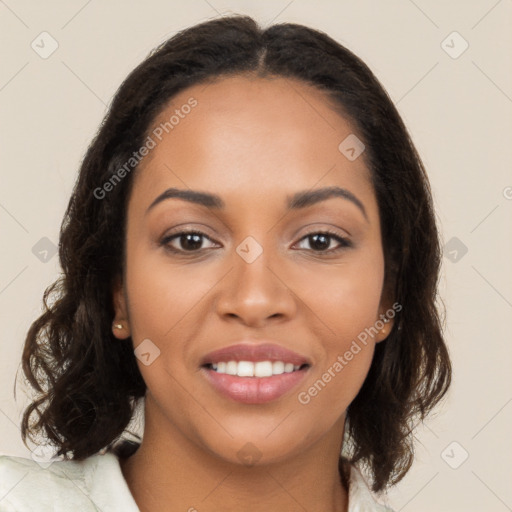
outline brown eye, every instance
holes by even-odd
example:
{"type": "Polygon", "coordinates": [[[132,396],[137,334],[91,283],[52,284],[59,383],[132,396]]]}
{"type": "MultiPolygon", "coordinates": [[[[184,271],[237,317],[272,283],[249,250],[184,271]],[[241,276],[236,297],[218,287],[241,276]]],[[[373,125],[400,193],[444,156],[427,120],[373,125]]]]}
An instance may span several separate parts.
{"type": "Polygon", "coordinates": [[[173,252],[186,253],[198,252],[203,249],[202,244],[204,243],[204,239],[211,241],[211,239],[204,233],[197,231],[183,231],[163,238],[160,244],[164,246],[173,252]],[[173,246],[171,242],[177,242],[173,246]]]}
{"type": "Polygon", "coordinates": [[[352,243],[347,239],[333,232],[325,231],[327,232],[317,232],[311,233],[302,238],[301,241],[308,240],[310,248],[315,252],[324,253],[329,253],[337,252],[345,248],[352,247],[352,243]],[[338,247],[332,249],[331,246],[333,240],[338,243],[338,247]]]}

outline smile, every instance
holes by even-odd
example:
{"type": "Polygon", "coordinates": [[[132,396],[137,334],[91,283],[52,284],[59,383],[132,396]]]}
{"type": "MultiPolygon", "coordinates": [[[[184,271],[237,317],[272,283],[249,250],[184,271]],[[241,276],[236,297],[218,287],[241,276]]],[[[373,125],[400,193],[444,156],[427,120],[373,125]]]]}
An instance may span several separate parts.
{"type": "Polygon", "coordinates": [[[297,386],[305,377],[312,365],[311,359],[290,350],[277,343],[268,341],[262,344],[256,344],[243,342],[219,349],[204,356],[201,362],[200,371],[207,381],[220,395],[233,401],[245,404],[262,404],[279,399],[297,386]]]}

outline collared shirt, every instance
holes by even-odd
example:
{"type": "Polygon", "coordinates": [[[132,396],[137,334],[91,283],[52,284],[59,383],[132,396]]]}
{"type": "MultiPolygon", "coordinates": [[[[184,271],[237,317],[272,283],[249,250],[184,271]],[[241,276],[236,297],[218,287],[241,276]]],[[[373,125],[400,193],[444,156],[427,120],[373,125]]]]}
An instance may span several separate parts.
{"type": "MultiPolygon", "coordinates": [[[[95,454],[82,461],[64,460],[57,460],[53,462],[37,462],[31,459],[11,456],[0,456],[0,512],[87,512],[91,511],[102,512],[140,512],[122,473],[119,458],[110,451],[103,454],[95,454]]],[[[359,470],[352,465],[350,475],[348,512],[393,512],[392,510],[376,502],[359,470]]]]}

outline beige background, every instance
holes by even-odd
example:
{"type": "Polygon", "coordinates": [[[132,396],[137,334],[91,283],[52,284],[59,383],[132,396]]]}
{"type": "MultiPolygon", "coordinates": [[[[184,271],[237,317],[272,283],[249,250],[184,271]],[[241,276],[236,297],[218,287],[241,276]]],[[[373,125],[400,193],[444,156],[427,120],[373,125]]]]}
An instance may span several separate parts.
{"type": "Polygon", "coordinates": [[[389,495],[389,502],[397,511],[504,512],[512,509],[512,338],[512,142],[512,0],[445,1],[439,0],[333,1],[280,0],[272,1],[213,0],[132,2],[87,0],[37,2],[0,0],[2,63],[0,74],[1,162],[0,212],[0,313],[2,321],[0,371],[0,453],[30,457],[17,427],[26,400],[23,394],[13,397],[13,387],[26,331],[39,312],[43,290],[59,273],[58,257],[48,253],[45,263],[31,251],[44,236],[57,245],[60,224],[82,156],[105,113],[106,106],[124,77],[153,47],[184,27],[229,12],[248,13],[265,25],[275,22],[298,22],[323,30],[359,55],[372,68],[397,105],[428,168],[445,244],[454,237],[445,252],[441,293],[447,309],[447,338],[455,367],[453,387],[447,400],[425,427],[417,430],[417,459],[408,476],[389,495]],[[58,49],[44,60],[30,46],[46,30],[58,43],[58,49]],[[453,59],[464,47],[464,39],[470,47],[453,59]],[[469,250],[462,256],[461,243],[469,250]],[[470,457],[461,464],[466,452],[470,457]]]}

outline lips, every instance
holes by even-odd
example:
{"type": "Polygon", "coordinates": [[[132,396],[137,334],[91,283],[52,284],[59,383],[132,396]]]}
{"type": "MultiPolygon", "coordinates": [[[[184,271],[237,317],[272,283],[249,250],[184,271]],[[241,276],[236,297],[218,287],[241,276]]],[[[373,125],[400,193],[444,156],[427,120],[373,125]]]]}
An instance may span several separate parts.
{"type": "Polygon", "coordinates": [[[241,343],[214,351],[206,355],[201,361],[201,365],[216,364],[220,362],[238,361],[246,361],[253,362],[268,361],[272,362],[276,361],[280,361],[293,364],[294,366],[311,365],[310,360],[304,356],[278,345],[270,343],[259,344],[257,345],[253,344],[241,343]]]}
{"type": "Polygon", "coordinates": [[[278,399],[296,386],[302,381],[311,365],[311,361],[306,357],[276,344],[269,343],[257,344],[240,343],[211,352],[204,357],[201,362],[201,371],[213,388],[222,395],[235,401],[247,404],[261,404],[278,399]]]}

